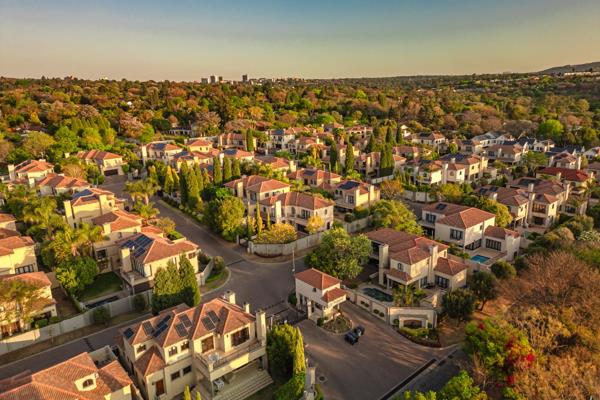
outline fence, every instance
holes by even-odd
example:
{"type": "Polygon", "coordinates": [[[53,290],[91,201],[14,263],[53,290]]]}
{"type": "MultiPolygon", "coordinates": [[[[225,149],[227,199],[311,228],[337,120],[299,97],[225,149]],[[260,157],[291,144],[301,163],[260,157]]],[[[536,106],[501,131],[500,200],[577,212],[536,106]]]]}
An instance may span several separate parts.
{"type": "Polygon", "coordinates": [[[203,271],[196,273],[196,277],[199,285],[203,287],[206,283],[206,281],[210,275],[214,266],[214,258],[212,258],[204,269],[203,271]]]}
{"type": "MultiPolygon", "coordinates": [[[[294,252],[305,250],[320,244],[322,237],[325,232],[320,232],[303,237],[291,243],[279,244],[262,244],[251,242],[253,241],[248,242],[248,252],[263,257],[274,257],[284,255],[290,255],[294,252]]],[[[343,223],[342,226],[347,232],[352,233],[363,229],[369,226],[370,218],[365,218],[348,223],[343,223]]]]}
{"type": "Polygon", "coordinates": [[[415,202],[427,203],[436,201],[437,200],[436,196],[432,195],[431,193],[425,192],[421,192],[415,191],[405,190],[402,195],[403,195],[404,199],[415,202]]]}
{"type": "MultiPolygon", "coordinates": [[[[65,320],[40,328],[33,329],[29,331],[11,336],[0,341],[0,355],[8,353],[33,344],[37,342],[51,339],[56,336],[76,330],[93,324],[93,308],[81,314],[65,320]]],[[[134,310],[134,295],[133,295],[102,305],[108,310],[111,318],[134,310]]],[[[151,296],[151,291],[137,293],[145,297],[147,304],[150,304],[151,296]]]]}

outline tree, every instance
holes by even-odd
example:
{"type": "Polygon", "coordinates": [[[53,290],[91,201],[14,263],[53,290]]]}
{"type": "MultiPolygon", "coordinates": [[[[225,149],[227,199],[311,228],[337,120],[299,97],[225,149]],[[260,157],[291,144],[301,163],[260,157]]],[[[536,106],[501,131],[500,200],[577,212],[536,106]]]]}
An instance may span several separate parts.
{"type": "Polygon", "coordinates": [[[321,230],[324,226],[324,221],[319,215],[315,214],[308,219],[306,227],[306,231],[310,234],[312,234],[316,233],[321,230]]]}
{"type": "Polygon", "coordinates": [[[193,169],[188,171],[188,176],[187,174],[186,180],[188,184],[187,206],[193,210],[197,210],[201,208],[200,207],[202,201],[200,196],[200,192],[198,184],[198,180],[195,173],[193,169]]]}
{"type": "Polygon", "coordinates": [[[300,370],[300,362],[303,361],[304,353],[299,352],[298,344],[302,345],[302,338],[300,330],[288,324],[276,325],[267,333],[267,354],[269,362],[269,368],[273,376],[282,379],[289,379],[296,372],[300,370]]]}
{"type": "Polygon", "coordinates": [[[353,170],[354,172],[354,152],[353,145],[349,142],[347,145],[346,151],[345,166],[345,174],[350,174],[353,170]]]}
{"type": "Polygon", "coordinates": [[[463,289],[457,289],[446,293],[442,299],[442,307],[444,312],[451,318],[457,319],[459,321],[468,319],[474,311],[475,303],[475,297],[470,291],[463,289]]]}
{"type": "Polygon", "coordinates": [[[225,158],[223,164],[223,181],[226,182],[230,181],[232,178],[232,171],[231,162],[230,158],[226,157],[225,158]]]}
{"type": "Polygon", "coordinates": [[[245,136],[246,142],[246,151],[251,152],[251,153],[254,152],[254,138],[253,131],[249,129],[246,132],[245,136]]]}
{"type": "Polygon", "coordinates": [[[263,231],[256,237],[255,242],[256,243],[278,244],[289,243],[296,240],[297,236],[295,228],[289,224],[283,223],[275,223],[267,230],[263,231]]]}
{"type": "Polygon", "coordinates": [[[263,229],[263,223],[262,218],[260,212],[260,208],[258,204],[257,203],[256,210],[256,233],[259,237],[262,233],[263,229]]]}
{"type": "Polygon", "coordinates": [[[335,141],[331,144],[330,149],[330,170],[335,173],[339,173],[339,155],[337,145],[335,141]]]}
{"type": "Polygon", "coordinates": [[[232,178],[237,179],[241,177],[241,168],[239,158],[238,160],[237,158],[233,160],[232,167],[232,178]]]}
{"type": "Polygon", "coordinates": [[[538,135],[543,138],[552,140],[557,143],[564,141],[562,136],[564,131],[564,127],[560,121],[553,119],[548,119],[541,123],[538,127],[538,135]]]}
{"type": "Polygon", "coordinates": [[[56,267],[56,278],[68,292],[74,295],[80,294],[87,285],[91,284],[98,273],[98,268],[95,260],[90,257],[83,257],[79,258],[73,258],[63,262],[56,267]]]}
{"type": "Polygon", "coordinates": [[[145,310],[147,306],[147,303],[146,298],[141,294],[139,293],[134,296],[133,301],[134,309],[139,313],[140,313],[145,310]]]}
{"type": "Polygon", "coordinates": [[[401,196],[404,191],[403,183],[398,179],[391,179],[382,182],[380,187],[381,195],[383,199],[392,200],[400,200],[401,196]]]}
{"type": "Polygon", "coordinates": [[[221,164],[219,158],[214,156],[213,161],[213,183],[216,185],[221,185],[222,181],[223,181],[221,164]]]}
{"type": "Polygon", "coordinates": [[[529,151],[523,157],[522,161],[522,165],[526,166],[529,171],[536,171],[538,168],[548,166],[548,158],[545,153],[529,151]]]}
{"type": "Polygon", "coordinates": [[[513,279],[516,275],[516,270],[514,266],[508,262],[503,260],[500,260],[491,265],[491,270],[493,274],[494,274],[496,278],[501,279],[513,279]]]}
{"type": "Polygon", "coordinates": [[[183,253],[180,258],[179,273],[181,281],[181,300],[189,306],[193,307],[199,304],[201,296],[195,271],[191,262],[183,253]]]}
{"type": "Polygon", "coordinates": [[[438,394],[438,400],[487,400],[488,398],[487,394],[480,389],[474,382],[473,380],[465,370],[461,370],[458,375],[455,376],[449,380],[438,394]]]}
{"type": "Polygon", "coordinates": [[[191,394],[189,386],[186,385],[185,389],[184,390],[183,396],[183,400],[192,400],[191,395],[191,394]]]}
{"type": "Polygon", "coordinates": [[[152,309],[155,314],[163,310],[177,305],[181,303],[181,290],[182,286],[181,282],[181,278],[176,265],[173,261],[169,261],[166,267],[159,269],[156,273],[154,281],[153,294],[151,300],[152,309]]]}
{"type": "Polygon", "coordinates": [[[99,325],[107,325],[110,320],[110,315],[109,311],[106,307],[102,306],[101,306],[94,308],[94,310],[92,316],[94,323],[98,324],[99,325]]]}
{"type": "Polygon", "coordinates": [[[453,154],[459,153],[458,152],[458,145],[455,143],[453,142],[448,145],[448,153],[453,154]]]}
{"type": "Polygon", "coordinates": [[[341,279],[350,279],[356,277],[362,270],[368,259],[371,252],[371,245],[370,241],[366,236],[361,234],[351,237],[341,226],[330,230],[324,233],[321,243],[311,252],[307,258],[307,262],[310,266],[341,279]]]}
{"type": "Polygon", "coordinates": [[[187,204],[188,200],[189,186],[188,178],[189,180],[189,168],[186,162],[183,162],[180,169],[179,180],[179,189],[181,201],[182,204],[187,204]]]}
{"type": "Polygon", "coordinates": [[[512,222],[513,218],[509,211],[508,207],[491,198],[487,198],[482,196],[468,196],[464,198],[464,204],[495,214],[495,226],[506,227],[512,222]]]}
{"type": "Polygon", "coordinates": [[[48,302],[44,300],[43,291],[43,287],[40,287],[23,279],[18,279],[18,275],[0,280],[0,304],[2,304],[2,309],[0,313],[0,322],[3,326],[17,321],[22,324],[27,324],[32,322],[33,318],[41,312],[48,302]]]}
{"type": "Polygon", "coordinates": [[[483,309],[487,301],[495,299],[497,296],[496,279],[490,272],[481,271],[480,272],[473,274],[470,279],[469,286],[471,290],[477,299],[477,300],[481,302],[481,309],[483,309]]]}
{"type": "Polygon", "coordinates": [[[459,185],[451,183],[447,183],[439,186],[438,193],[442,200],[453,203],[461,203],[464,193],[462,189],[459,185]]]}
{"type": "Polygon", "coordinates": [[[241,199],[230,195],[225,197],[212,200],[209,204],[208,211],[206,215],[207,221],[211,228],[222,235],[226,240],[233,241],[239,232],[244,220],[245,207],[241,199]]]}
{"type": "Polygon", "coordinates": [[[22,149],[32,155],[36,158],[44,158],[47,151],[51,146],[55,144],[55,140],[49,135],[45,133],[41,132],[30,132],[25,139],[22,144],[22,149]]]}
{"type": "Polygon", "coordinates": [[[392,200],[381,200],[371,207],[372,223],[373,227],[378,228],[382,228],[386,227],[418,235],[422,235],[422,228],[416,221],[415,215],[401,202],[392,200]]]}
{"type": "Polygon", "coordinates": [[[168,168],[167,166],[167,171],[165,177],[165,181],[163,187],[163,191],[168,194],[172,194],[174,192],[175,188],[175,182],[173,176],[173,172],[170,166],[168,168]]]}
{"type": "Polygon", "coordinates": [[[154,219],[159,212],[154,206],[153,208],[153,203],[145,204],[141,202],[136,202],[132,210],[139,214],[142,218],[145,224],[147,224],[149,220],[154,219]]]}

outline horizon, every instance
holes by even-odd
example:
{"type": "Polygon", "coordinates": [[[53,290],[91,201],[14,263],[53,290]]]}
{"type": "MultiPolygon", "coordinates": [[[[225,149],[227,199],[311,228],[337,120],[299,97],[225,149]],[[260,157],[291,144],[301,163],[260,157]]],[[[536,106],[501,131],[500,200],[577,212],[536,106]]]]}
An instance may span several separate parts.
{"type": "Polygon", "coordinates": [[[0,28],[0,76],[18,78],[63,77],[70,76],[90,80],[108,79],[119,80],[194,82],[213,75],[236,81],[245,73],[250,78],[347,79],[425,76],[451,76],[514,73],[533,73],[557,66],[581,64],[600,61],[600,48],[589,48],[588,44],[600,40],[600,4],[592,0],[581,0],[567,4],[558,0],[528,0],[497,3],[466,0],[453,4],[446,0],[430,0],[421,2],[381,0],[375,5],[352,1],[347,2],[331,1],[324,4],[311,0],[298,4],[286,1],[262,0],[249,4],[239,1],[184,1],[173,4],[157,1],[120,3],[112,0],[98,4],[86,1],[57,0],[53,4],[10,0],[0,5],[0,16],[4,22],[0,28]]]}

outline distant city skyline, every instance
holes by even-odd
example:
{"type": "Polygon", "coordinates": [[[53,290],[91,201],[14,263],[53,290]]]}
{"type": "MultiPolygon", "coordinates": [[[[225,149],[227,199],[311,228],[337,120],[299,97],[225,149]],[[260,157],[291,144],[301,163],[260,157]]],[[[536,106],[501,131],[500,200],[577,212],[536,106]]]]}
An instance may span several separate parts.
{"type": "Polygon", "coordinates": [[[509,0],[502,2],[483,0],[362,1],[320,0],[200,1],[184,0],[173,2],[149,0],[121,1],[58,0],[54,1],[2,0],[0,7],[0,76],[33,78],[74,76],[90,79],[108,78],[112,79],[197,81],[215,74],[229,80],[240,80],[245,73],[251,78],[268,77],[331,78],[519,72],[533,72],[556,66],[600,61],[600,23],[600,0],[509,0]]]}

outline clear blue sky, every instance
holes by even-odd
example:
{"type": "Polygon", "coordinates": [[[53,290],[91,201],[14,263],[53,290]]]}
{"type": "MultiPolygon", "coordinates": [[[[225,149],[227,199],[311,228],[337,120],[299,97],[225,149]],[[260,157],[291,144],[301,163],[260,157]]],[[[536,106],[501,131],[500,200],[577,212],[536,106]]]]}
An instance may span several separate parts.
{"type": "Polygon", "coordinates": [[[600,61],[600,0],[413,0],[361,0],[231,1],[175,0],[171,1],[83,0],[0,0],[0,75],[15,77],[65,76],[70,75],[91,79],[102,78],[196,80],[214,74],[237,80],[244,72],[253,77],[350,77],[428,74],[451,74],[541,70],[551,66],[600,61]]]}

